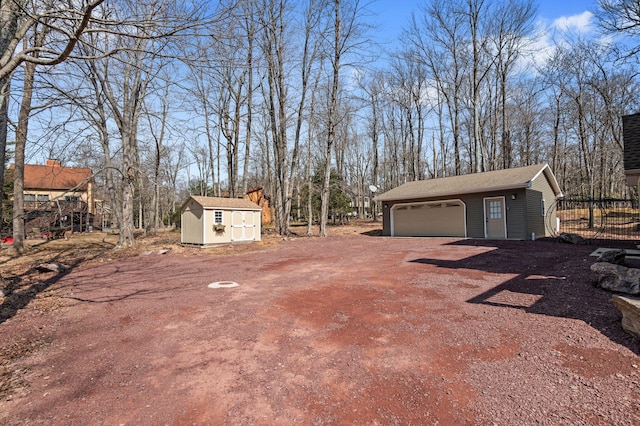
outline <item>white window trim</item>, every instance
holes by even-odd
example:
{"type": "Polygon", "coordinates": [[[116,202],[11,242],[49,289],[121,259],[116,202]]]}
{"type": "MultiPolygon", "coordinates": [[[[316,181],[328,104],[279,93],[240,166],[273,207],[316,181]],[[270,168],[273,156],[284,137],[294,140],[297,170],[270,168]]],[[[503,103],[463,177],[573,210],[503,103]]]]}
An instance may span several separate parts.
{"type": "Polygon", "coordinates": [[[219,224],[223,224],[223,219],[224,215],[222,210],[214,210],[213,213],[213,224],[215,225],[219,224]],[[216,219],[216,217],[219,213],[220,219],[219,223],[216,219]]]}

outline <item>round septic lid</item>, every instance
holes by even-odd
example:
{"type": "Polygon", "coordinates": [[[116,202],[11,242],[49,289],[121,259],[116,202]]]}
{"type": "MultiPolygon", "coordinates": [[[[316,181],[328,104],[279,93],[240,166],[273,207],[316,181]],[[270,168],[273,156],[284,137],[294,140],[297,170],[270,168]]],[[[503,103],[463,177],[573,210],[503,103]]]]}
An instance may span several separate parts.
{"type": "Polygon", "coordinates": [[[231,281],[219,281],[217,282],[209,283],[208,288],[218,289],[216,288],[230,288],[237,287],[239,284],[235,282],[231,281]]]}

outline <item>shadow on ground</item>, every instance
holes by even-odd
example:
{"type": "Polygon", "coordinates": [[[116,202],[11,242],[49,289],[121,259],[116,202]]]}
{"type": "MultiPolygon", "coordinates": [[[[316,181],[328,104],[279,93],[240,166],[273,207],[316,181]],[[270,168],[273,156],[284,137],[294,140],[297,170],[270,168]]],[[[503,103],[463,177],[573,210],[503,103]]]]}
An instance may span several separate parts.
{"type": "Polygon", "coordinates": [[[382,236],[382,229],[372,229],[374,230],[364,231],[366,232],[361,232],[361,235],[368,236],[382,236]]]}
{"type": "MultiPolygon", "coordinates": [[[[62,250],[51,249],[52,256],[47,256],[38,260],[29,268],[22,273],[14,274],[3,273],[0,280],[0,290],[5,298],[0,305],[0,324],[4,323],[30,304],[38,295],[46,291],[83,263],[98,258],[105,250],[114,247],[110,245],[105,249],[104,245],[91,244],[82,247],[83,256],[77,256],[76,249],[62,250]],[[60,272],[38,272],[36,266],[43,263],[51,263],[63,265],[60,272]]],[[[45,251],[50,241],[45,241],[33,246],[45,251]]]]}
{"type": "Polygon", "coordinates": [[[596,259],[588,257],[595,247],[575,246],[546,241],[507,241],[461,240],[449,244],[455,245],[491,247],[493,250],[459,260],[447,260],[424,258],[414,259],[410,261],[454,270],[469,269],[516,276],[491,289],[468,300],[468,303],[481,304],[508,309],[521,309],[528,313],[581,320],[593,327],[613,341],[626,347],[640,355],[640,341],[623,330],[621,326],[621,314],[610,302],[613,293],[595,287],[596,278],[588,268],[596,259]]]}

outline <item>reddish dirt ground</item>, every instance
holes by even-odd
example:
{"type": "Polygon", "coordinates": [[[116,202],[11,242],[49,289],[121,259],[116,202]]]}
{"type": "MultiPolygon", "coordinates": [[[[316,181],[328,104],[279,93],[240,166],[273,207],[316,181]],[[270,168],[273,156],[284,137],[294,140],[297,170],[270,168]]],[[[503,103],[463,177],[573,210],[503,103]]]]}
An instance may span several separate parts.
{"type": "Polygon", "coordinates": [[[325,238],[295,238],[229,253],[192,249],[84,264],[42,283],[35,298],[0,324],[0,361],[5,372],[0,385],[0,423],[12,425],[41,424],[70,425],[196,425],[351,424],[479,425],[640,424],[640,341],[621,330],[619,313],[610,303],[611,294],[594,287],[594,278],[589,271],[591,247],[564,245],[547,241],[533,242],[387,238],[356,234],[325,238]],[[236,288],[210,289],[207,284],[225,279],[239,283],[236,288]],[[57,300],[52,309],[38,309],[48,297],[57,300]]]}

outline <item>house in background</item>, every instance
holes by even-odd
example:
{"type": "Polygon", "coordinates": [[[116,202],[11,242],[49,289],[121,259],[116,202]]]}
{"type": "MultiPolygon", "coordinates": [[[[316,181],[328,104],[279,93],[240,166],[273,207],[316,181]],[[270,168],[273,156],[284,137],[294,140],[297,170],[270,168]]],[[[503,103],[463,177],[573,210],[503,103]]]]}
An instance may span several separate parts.
{"type": "Polygon", "coordinates": [[[47,160],[45,165],[24,165],[24,193],[25,209],[31,210],[37,208],[43,203],[58,201],[81,201],[86,204],[88,213],[94,213],[94,193],[92,173],[91,169],[87,168],[63,167],[58,160],[47,160]]]}
{"type": "Polygon", "coordinates": [[[531,166],[426,180],[409,182],[377,196],[376,201],[382,202],[383,220],[383,236],[426,236],[501,239],[527,239],[553,235],[558,229],[556,214],[556,199],[563,196],[557,181],[548,164],[540,164],[531,166]]]}
{"type": "MultiPolygon", "coordinates": [[[[24,165],[24,205],[26,218],[25,229],[29,232],[36,228],[44,230],[56,227],[65,227],[77,231],[86,231],[89,226],[93,226],[95,210],[93,172],[88,168],[64,167],[58,160],[47,160],[45,165],[24,165]]],[[[16,168],[12,164],[10,168],[16,168]]]]}

